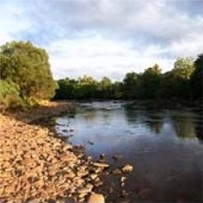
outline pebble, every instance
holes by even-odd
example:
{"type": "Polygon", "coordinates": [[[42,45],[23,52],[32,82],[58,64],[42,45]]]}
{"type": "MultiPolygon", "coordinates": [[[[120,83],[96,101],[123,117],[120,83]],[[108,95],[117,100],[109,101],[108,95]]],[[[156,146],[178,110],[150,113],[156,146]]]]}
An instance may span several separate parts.
{"type": "Polygon", "coordinates": [[[88,203],[105,203],[105,200],[103,195],[102,194],[98,194],[94,193],[96,194],[91,194],[88,200],[88,203]]]}
{"type": "Polygon", "coordinates": [[[122,172],[125,173],[129,173],[133,171],[133,166],[129,164],[126,164],[126,165],[122,167],[122,172]]]}
{"type": "Polygon", "coordinates": [[[122,171],[119,169],[114,169],[112,172],[113,175],[118,175],[122,174],[122,171]]]}
{"type": "Polygon", "coordinates": [[[126,177],[122,176],[120,180],[122,182],[126,181],[128,179],[126,177]]]}
{"type": "Polygon", "coordinates": [[[109,166],[110,165],[106,163],[94,162],[93,161],[93,166],[104,168],[108,168],[109,166]]]}
{"type": "Polygon", "coordinates": [[[84,177],[88,175],[90,173],[87,171],[79,171],[78,173],[77,171],[77,176],[82,177],[84,177]]]}
{"type": "Polygon", "coordinates": [[[94,180],[98,177],[97,174],[91,174],[90,177],[93,181],[94,180]]]}

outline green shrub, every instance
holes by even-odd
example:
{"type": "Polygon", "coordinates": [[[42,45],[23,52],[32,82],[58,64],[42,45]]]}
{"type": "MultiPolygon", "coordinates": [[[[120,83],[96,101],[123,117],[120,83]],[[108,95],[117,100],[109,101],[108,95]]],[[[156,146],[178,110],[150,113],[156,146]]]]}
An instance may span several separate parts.
{"type": "Polygon", "coordinates": [[[11,81],[4,80],[0,80],[0,103],[3,108],[9,108],[7,107],[16,108],[14,107],[22,106],[22,100],[19,95],[20,94],[19,90],[19,86],[15,83],[11,81]]]}
{"type": "Polygon", "coordinates": [[[24,98],[23,101],[23,107],[27,108],[31,108],[34,107],[39,106],[39,104],[38,100],[31,98],[24,98]]]}

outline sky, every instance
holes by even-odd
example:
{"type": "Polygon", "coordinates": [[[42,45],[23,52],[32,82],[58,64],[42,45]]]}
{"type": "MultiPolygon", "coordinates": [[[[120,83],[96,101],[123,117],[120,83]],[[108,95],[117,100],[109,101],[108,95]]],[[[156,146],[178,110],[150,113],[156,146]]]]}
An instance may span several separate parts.
{"type": "Polygon", "coordinates": [[[139,73],[152,66],[157,63],[164,72],[171,70],[175,61],[179,57],[192,57],[196,58],[198,54],[203,53],[203,0],[114,0],[9,0],[0,0],[0,45],[13,40],[20,41],[30,41],[36,46],[46,49],[49,55],[49,60],[54,78],[57,79],[68,77],[73,78],[77,78],[84,75],[90,75],[97,79],[101,79],[104,75],[114,80],[122,80],[126,73],[133,71],[139,73]]]}

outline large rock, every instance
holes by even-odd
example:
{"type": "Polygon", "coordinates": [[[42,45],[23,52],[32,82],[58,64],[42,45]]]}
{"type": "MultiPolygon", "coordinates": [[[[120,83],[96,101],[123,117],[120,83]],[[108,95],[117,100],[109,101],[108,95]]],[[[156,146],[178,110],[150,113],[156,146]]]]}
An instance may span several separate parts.
{"type": "Polygon", "coordinates": [[[105,200],[103,195],[101,194],[91,194],[88,200],[88,203],[105,203],[105,200]]]}

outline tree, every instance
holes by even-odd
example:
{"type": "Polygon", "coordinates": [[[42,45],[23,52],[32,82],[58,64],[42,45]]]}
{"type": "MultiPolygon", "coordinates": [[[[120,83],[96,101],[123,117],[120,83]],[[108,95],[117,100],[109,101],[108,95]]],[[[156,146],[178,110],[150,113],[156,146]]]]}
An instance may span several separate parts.
{"type": "Polygon", "coordinates": [[[115,99],[122,99],[123,97],[124,92],[123,89],[124,91],[123,83],[121,82],[114,82],[112,85],[112,98],[115,99]]]}
{"type": "Polygon", "coordinates": [[[56,89],[56,93],[54,97],[54,99],[59,100],[75,99],[77,95],[76,94],[76,87],[78,82],[77,81],[73,79],[65,78],[66,79],[62,79],[57,81],[58,85],[58,88],[56,89]]]}
{"type": "Polygon", "coordinates": [[[160,84],[160,97],[165,98],[177,97],[178,96],[178,92],[176,90],[176,85],[177,81],[172,71],[171,71],[164,73],[162,76],[162,78],[160,84]]]}
{"type": "Polygon", "coordinates": [[[97,83],[95,79],[90,76],[89,76],[86,75],[81,78],[79,78],[76,88],[76,94],[78,99],[90,99],[95,98],[95,94],[97,89],[97,83]]]}
{"type": "Polygon", "coordinates": [[[177,98],[186,98],[191,96],[190,87],[190,79],[192,74],[194,70],[194,66],[193,61],[195,61],[191,58],[187,57],[188,58],[179,58],[175,61],[174,66],[174,67],[171,71],[164,74],[162,78],[161,85],[161,96],[167,98],[172,98],[170,97],[177,98]]]}
{"type": "Polygon", "coordinates": [[[190,85],[191,85],[191,89],[193,96],[193,97],[202,99],[203,89],[203,54],[200,54],[196,60],[195,59],[194,65],[195,69],[191,76],[190,85]]]}
{"type": "Polygon", "coordinates": [[[0,75],[1,79],[6,80],[10,80],[19,85],[20,91],[20,95],[22,98],[43,99],[47,99],[51,98],[54,94],[56,86],[51,74],[50,67],[48,60],[48,55],[45,50],[34,46],[29,42],[18,42],[14,41],[3,45],[0,48],[0,75]]]}
{"type": "Polygon", "coordinates": [[[108,89],[111,85],[111,80],[107,77],[103,77],[100,82],[100,86],[102,90],[104,90],[108,89]]]}
{"type": "Polygon", "coordinates": [[[123,79],[124,91],[124,97],[127,99],[135,99],[137,96],[139,90],[140,80],[140,75],[134,72],[131,72],[126,74],[124,80],[123,79]]]}
{"type": "Polygon", "coordinates": [[[187,58],[179,58],[175,61],[174,66],[173,73],[174,71],[175,76],[179,77],[179,79],[189,80],[194,70],[194,59],[190,57],[185,57],[187,58]]]}
{"type": "Polygon", "coordinates": [[[111,80],[107,77],[103,77],[99,83],[98,86],[97,97],[100,98],[104,99],[111,98],[112,94],[112,85],[111,80]]]}
{"type": "Polygon", "coordinates": [[[160,93],[160,85],[162,74],[161,75],[161,70],[157,64],[156,63],[153,67],[146,69],[142,75],[141,76],[140,86],[139,91],[139,97],[141,98],[145,98],[150,99],[158,97],[160,93]]]}

